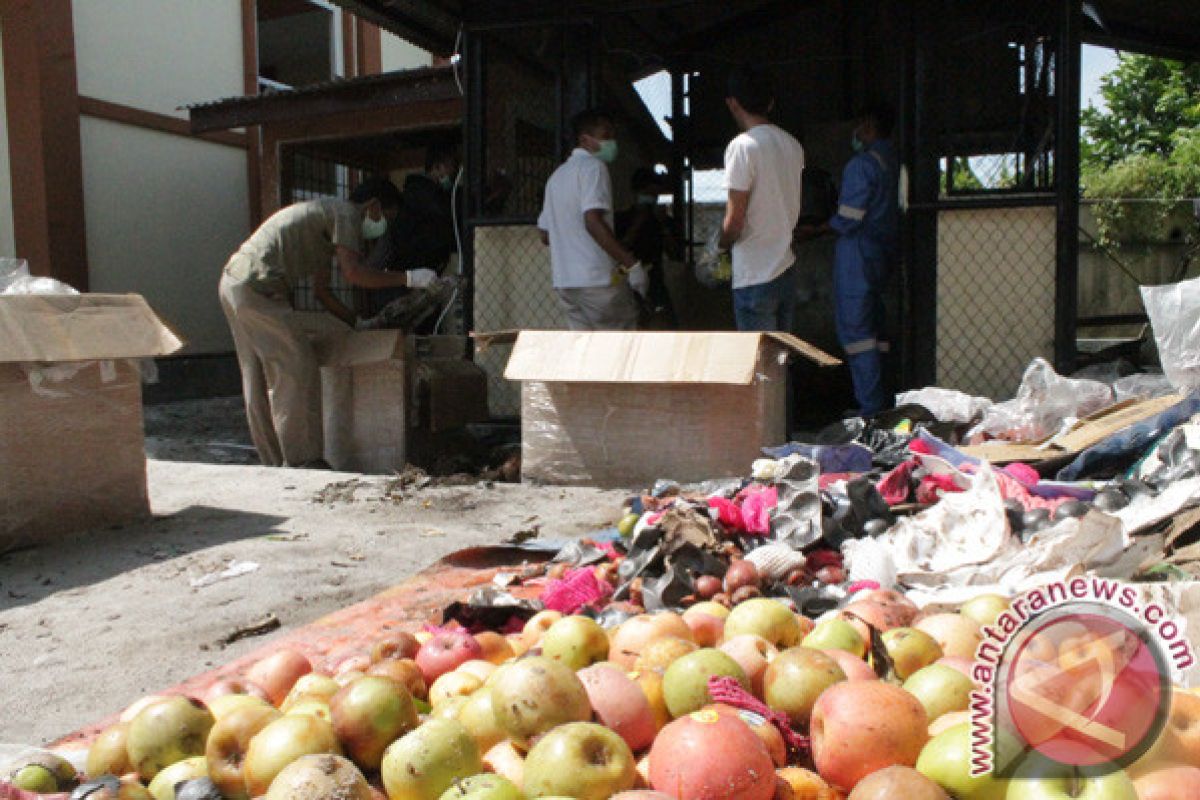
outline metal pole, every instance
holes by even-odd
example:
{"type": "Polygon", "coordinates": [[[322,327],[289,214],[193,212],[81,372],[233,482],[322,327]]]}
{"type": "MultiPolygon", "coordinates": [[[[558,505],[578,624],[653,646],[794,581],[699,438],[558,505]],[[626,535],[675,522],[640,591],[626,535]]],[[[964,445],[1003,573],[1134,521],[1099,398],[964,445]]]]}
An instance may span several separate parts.
{"type": "MultiPolygon", "coordinates": [[[[483,34],[467,30],[464,34],[464,58],[466,74],[466,107],[463,121],[465,149],[464,157],[467,194],[465,206],[469,220],[478,219],[482,214],[482,202],[485,190],[486,158],[485,138],[486,124],[486,94],[483,34]]],[[[465,284],[463,291],[463,308],[464,326],[469,331],[475,328],[474,309],[475,265],[474,240],[474,225],[467,223],[463,232],[462,251],[460,255],[461,269],[465,284]]]]}
{"type": "Polygon", "coordinates": [[[1058,104],[1057,136],[1054,166],[1056,174],[1057,202],[1057,250],[1055,316],[1055,361],[1058,372],[1067,373],[1073,370],[1077,354],[1077,336],[1080,192],[1080,83],[1081,61],[1080,22],[1081,15],[1080,0],[1062,0],[1056,58],[1056,96],[1058,104]]]}

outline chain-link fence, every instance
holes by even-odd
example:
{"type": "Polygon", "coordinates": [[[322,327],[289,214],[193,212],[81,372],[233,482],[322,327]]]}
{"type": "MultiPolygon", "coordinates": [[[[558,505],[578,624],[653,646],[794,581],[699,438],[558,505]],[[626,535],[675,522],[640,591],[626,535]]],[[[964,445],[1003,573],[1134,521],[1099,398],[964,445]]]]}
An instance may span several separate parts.
{"type": "MultiPolygon", "coordinates": [[[[285,205],[293,203],[322,198],[334,198],[347,199],[359,174],[349,167],[294,147],[284,154],[287,160],[284,172],[285,196],[285,205]]],[[[300,279],[293,288],[293,305],[296,310],[306,312],[325,312],[324,308],[314,296],[312,278],[300,279]]],[[[339,270],[332,270],[331,291],[350,308],[360,308],[358,290],[346,283],[339,270]]]]}

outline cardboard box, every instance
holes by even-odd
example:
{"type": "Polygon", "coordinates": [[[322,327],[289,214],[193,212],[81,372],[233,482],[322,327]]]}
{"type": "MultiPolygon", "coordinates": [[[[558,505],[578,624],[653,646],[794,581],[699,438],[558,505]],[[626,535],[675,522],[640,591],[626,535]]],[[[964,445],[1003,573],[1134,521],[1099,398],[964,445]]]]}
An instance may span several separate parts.
{"type": "Polygon", "coordinates": [[[179,349],[182,343],[165,327],[139,295],[81,295],[0,296],[0,464],[0,552],[12,546],[42,542],[76,531],[123,524],[149,515],[141,399],[141,371],[135,359],[167,355],[179,349]]]}
{"type": "Polygon", "coordinates": [[[522,467],[524,480],[561,485],[588,485],[604,487],[645,487],[660,477],[685,482],[745,475],[763,447],[786,442],[786,362],[791,355],[800,355],[824,366],[838,365],[840,361],[797,338],[786,334],[522,331],[518,336],[504,376],[522,383],[522,467]]]}
{"type": "Polygon", "coordinates": [[[325,457],[334,469],[386,475],[402,470],[407,463],[421,463],[428,454],[421,453],[411,434],[416,427],[430,433],[460,429],[470,423],[487,420],[486,373],[464,358],[468,351],[468,339],[457,336],[410,337],[399,331],[352,331],[335,340],[321,351],[325,457]]]}

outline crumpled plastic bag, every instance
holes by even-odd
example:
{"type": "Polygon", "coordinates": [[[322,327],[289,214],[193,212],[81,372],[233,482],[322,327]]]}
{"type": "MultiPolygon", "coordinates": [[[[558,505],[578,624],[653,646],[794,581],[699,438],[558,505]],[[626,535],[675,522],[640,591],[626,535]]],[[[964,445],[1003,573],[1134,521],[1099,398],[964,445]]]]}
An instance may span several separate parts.
{"type": "Polygon", "coordinates": [[[924,407],[940,422],[950,422],[962,424],[973,422],[992,406],[993,402],[988,398],[972,396],[958,391],[935,387],[927,387],[919,390],[903,392],[896,395],[896,406],[915,404],[924,407]]]}
{"type": "Polygon", "coordinates": [[[711,235],[704,249],[695,261],[694,271],[697,281],[707,288],[716,288],[728,284],[732,281],[732,265],[731,254],[727,251],[722,252],[718,245],[721,229],[719,225],[711,235]]]}
{"type": "Polygon", "coordinates": [[[52,278],[30,276],[27,261],[22,259],[0,258],[0,295],[35,295],[58,294],[74,295],[80,293],[69,285],[52,278]]]}
{"type": "Polygon", "coordinates": [[[992,406],[986,411],[980,423],[969,432],[968,437],[985,434],[989,437],[1017,442],[1036,442],[1054,434],[1067,425],[1113,404],[1113,391],[1108,385],[1095,381],[1066,378],[1058,374],[1048,362],[1037,357],[1026,369],[1015,398],[992,406]]]}
{"type": "Polygon", "coordinates": [[[1187,393],[1200,387],[1200,277],[1173,284],[1141,287],[1142,300],[1150,320],[1164,373],[1177,390],[1187,393]]]}
{"type": "Polygon", "coordinates": [[[1139,373],[1120,378],[1112,383],[1115,401],[1119,403],[1128,400],[1146,400],[1171,394],[1174,390],[1170,380],[1164,375],[1158,374],[1139,373]]]}

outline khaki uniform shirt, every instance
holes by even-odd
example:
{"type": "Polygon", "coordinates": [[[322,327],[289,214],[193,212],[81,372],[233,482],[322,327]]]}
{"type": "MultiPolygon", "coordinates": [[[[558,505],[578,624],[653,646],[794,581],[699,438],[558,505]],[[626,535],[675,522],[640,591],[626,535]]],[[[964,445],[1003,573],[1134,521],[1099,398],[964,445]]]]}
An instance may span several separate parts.
{"type": "Polygon", "coordinates": [[[264,222],[239,249],[226,267],[226,272],[233,278],[256,287],[277,286],[281,283],[293,288],[302,279],[310,277],[323,270],[329,270],[337,247],[341,246],[359,253],[363,253],[362,226],[363,220],[361,211],[355,204],[339,199],[318,199],[294,204],[277,212],[264,222]]]}

